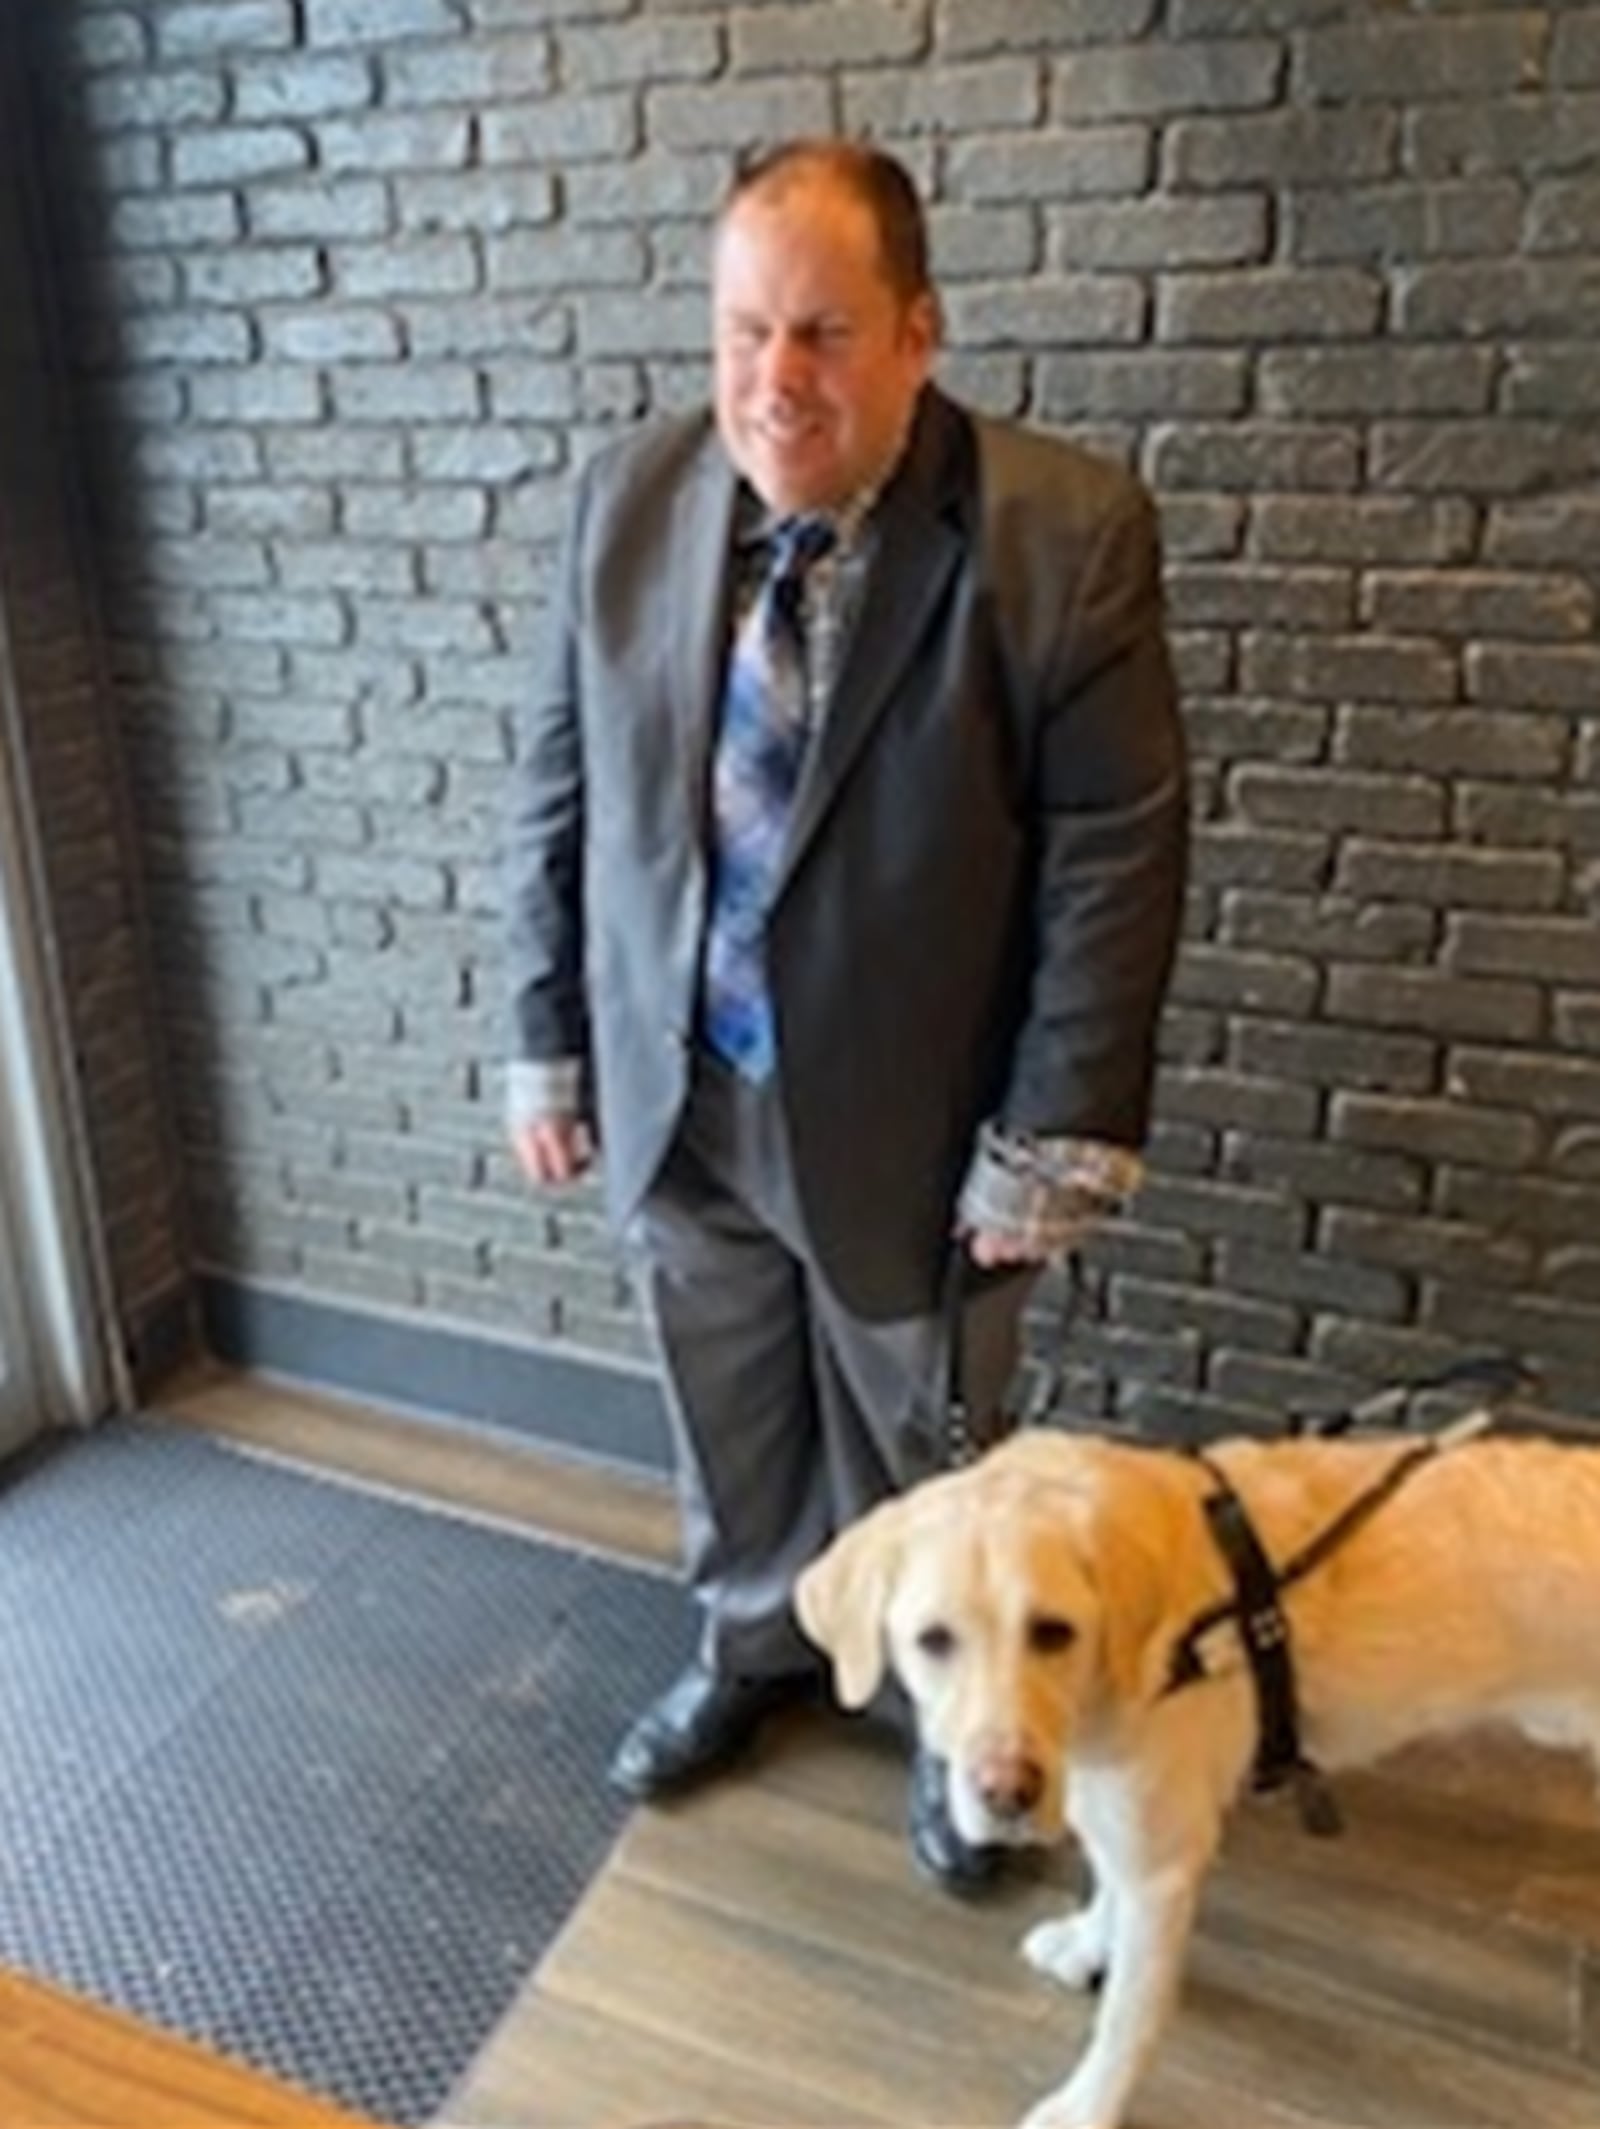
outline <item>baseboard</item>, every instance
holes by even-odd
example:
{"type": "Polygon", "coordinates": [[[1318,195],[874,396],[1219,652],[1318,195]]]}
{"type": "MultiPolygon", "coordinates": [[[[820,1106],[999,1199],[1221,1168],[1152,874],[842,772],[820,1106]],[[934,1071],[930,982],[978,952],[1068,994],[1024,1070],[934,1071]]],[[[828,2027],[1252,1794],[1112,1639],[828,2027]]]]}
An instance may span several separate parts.
{"type": "Polygon", "coordinates": [[[450,1326],[363,1311],[211,1275],[198,1280],[202,1323],[210,1352],[231,1365],[402,1408],[439,1422],[485,1427],[537,1444],[614,1461],[660,1475],[671,1468],[667,1419],[660,1386],[651,1376],[601,1361],[496,1339],[450,1326]]]}
{"type": "Polygon", "coordinates": [[[204,1336],[197,1293],[193,1282],[187,1276],[161,1293],[141,1299],[127,1310],[123,1328],[124,1352],[131,1391],[141,1404],[152,1400],[160,1384],[193,1363],[202,1353],[204,1336]]]}

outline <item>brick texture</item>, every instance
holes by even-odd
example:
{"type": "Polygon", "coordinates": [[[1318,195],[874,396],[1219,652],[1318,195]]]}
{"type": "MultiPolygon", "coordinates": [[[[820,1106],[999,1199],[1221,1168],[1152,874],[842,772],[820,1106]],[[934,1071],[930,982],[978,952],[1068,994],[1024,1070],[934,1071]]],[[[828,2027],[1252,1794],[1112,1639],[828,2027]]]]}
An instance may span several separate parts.
{"type": "Polygon", "coordinates": [[[163,1016],[174,1037],[171,1101],[203,1264],[225,1275],[633,1361],[640,1331],[592,1202],[530,1201],[501,1150],[495,837],[520,682],[572,470],[599,436],[702,392],[706,217],[739,152],[781,129],[860,128],[900,150],[929,192],[951,327],[948,376],[985,404],[1061,427],[1141,468],[1161,497],[1196,768],[1196,871],[1189,934],[1168,1026],[1152,1186],[1129,1220],[1095,1244],[1070,1377],[1080,1403],[1133,1427],[1254,1426],[1489,1342],[1542,1363],[1551,1402],[1600,1425],[1600,513],[1595,336],[1600,323],[1600,4],[1400,11],[1286,0],[831,0],[728,7],[713,0],[413,0],[383,8],[346,0],[80,0],[58,85],[85,198],[72,330],[163,1016]]]}

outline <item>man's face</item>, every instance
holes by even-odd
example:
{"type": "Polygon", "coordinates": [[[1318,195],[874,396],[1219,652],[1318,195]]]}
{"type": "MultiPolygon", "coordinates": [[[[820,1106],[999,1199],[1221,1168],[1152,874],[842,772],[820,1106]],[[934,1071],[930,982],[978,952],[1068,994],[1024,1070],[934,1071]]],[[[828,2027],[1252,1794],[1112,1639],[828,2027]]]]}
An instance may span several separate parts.
{"type": "Polygon", "coordinates": [[[796,180],[772,195],[749,195],[729,210],[716,239],[712,291],[718,428],[732,460],[770,509],[782,514],[839,507],[867,482],[882,476],[898,449],[937,348],[936,316],[931,296],[904,301],[885,279],[875,226],[867,209],[839,183],[821,175],[796,180]]]}

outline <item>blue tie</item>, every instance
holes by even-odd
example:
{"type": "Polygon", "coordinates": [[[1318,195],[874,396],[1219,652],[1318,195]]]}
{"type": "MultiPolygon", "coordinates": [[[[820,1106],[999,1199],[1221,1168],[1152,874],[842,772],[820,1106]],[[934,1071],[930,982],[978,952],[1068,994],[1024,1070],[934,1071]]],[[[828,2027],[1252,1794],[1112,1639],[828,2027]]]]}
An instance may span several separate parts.
{"type": "Polygon", "coordinates": [[[836,541],[832,524],[818,517],[792,517],[781,522],[773,535],[767,571],[731,648],[712,774],[712,874],[705,960],[702,1031],[708,1047],[750,1081],[770,1077],[776,1055],[774,1018],[765,965],[766,924],[807,739],[805,655],[800,615],[801,592],[806,572],[836,541]]]}

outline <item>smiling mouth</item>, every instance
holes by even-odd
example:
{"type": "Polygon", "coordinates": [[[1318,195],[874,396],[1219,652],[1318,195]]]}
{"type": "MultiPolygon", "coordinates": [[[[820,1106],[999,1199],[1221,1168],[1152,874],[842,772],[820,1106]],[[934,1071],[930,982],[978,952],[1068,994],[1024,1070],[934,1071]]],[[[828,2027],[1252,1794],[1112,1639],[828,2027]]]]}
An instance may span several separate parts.
{"type": "Polygon", "coordinates": [[[810,440],[821,433],[822,424],[819,418],[808,414],[780,414],[760,416],[753,425],[758,435],[765,441],[781,448],[810,440]]]}

